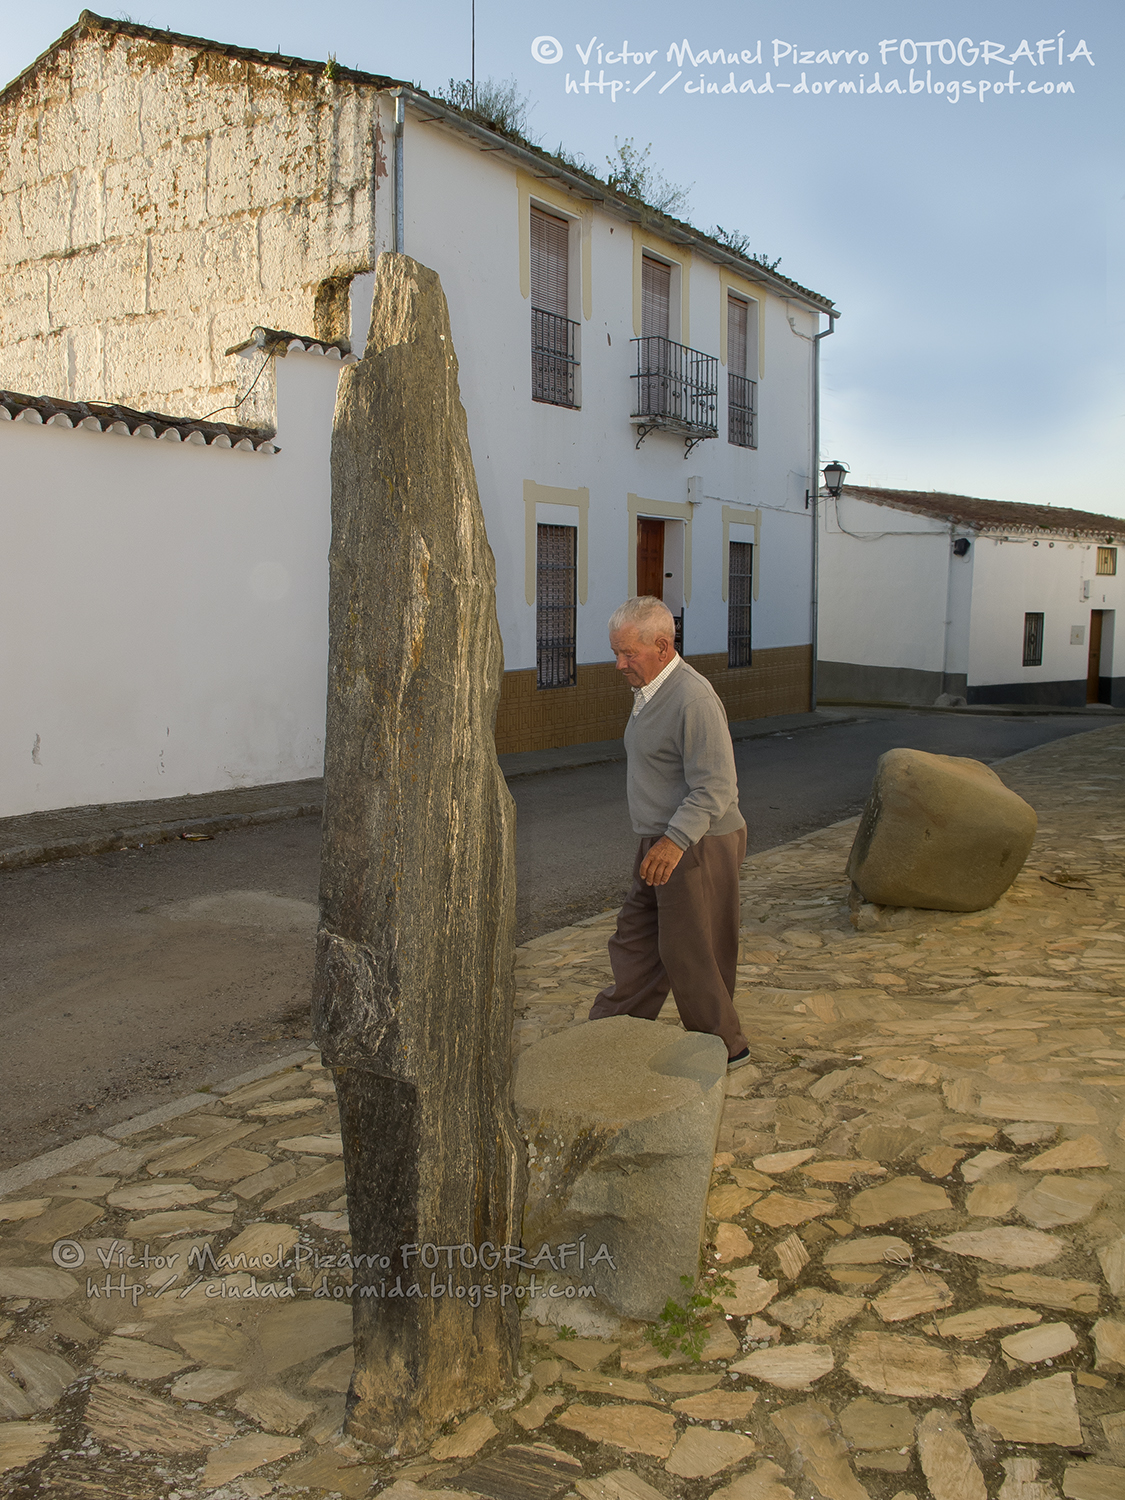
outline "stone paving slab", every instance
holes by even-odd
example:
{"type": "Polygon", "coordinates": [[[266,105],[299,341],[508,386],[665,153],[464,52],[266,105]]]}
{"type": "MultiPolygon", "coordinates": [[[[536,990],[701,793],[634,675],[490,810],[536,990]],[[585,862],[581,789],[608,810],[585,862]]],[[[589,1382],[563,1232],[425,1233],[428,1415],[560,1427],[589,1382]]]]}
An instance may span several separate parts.
{"type": "MultiPolygon", "coordinates": [[[[1026,869],[997,906],[973,915],[851,909],[842,872],[854,821],[747,860],[737,1003],[756,1063],[731,1076],[712,1184],[708,1260],[731,1280],[699,1361],[656,1353],[633,1323],[600,1340],[525,1318],[521,1383],[493,1406],[450,1424],[426,1454],[392,1462],[341,1437],[350,1361],[346,1211],[333,1145],[339,1125],[331,1079],[314,1055],[93,1143],[95,1154],[7,1184],[0,1199],[0,1494],[240,1500],[267,1495],[546,1495],[599,1500],[1122,1500],[1125,1485],[1125,729],[1114,726],[1026,753],[1000,767],[1005,780],[1039,810],[1040,832],[1026,869]]],[[[526,943],[519,951],[515,1049],[581,1020],[607,974],[608,914],[526,943]]]]}

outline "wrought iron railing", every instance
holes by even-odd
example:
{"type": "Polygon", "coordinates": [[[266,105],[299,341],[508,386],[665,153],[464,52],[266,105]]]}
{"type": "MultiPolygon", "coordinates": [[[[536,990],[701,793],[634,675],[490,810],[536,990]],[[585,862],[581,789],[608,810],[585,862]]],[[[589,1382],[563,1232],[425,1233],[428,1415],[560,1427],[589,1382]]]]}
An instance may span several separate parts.
{"type": "Polygon", "coordinates": [[[633,421],[640,429],[640,442],[651,430],[660,429],[683,433],[689,440],[689,447],[704,438],[717,436],[718,359],[659,336],[646,336],[632,341],[636,347],[637,367],[634,376],[634,402],[633,421]]]}
{"type": "Polygon", "coordinates": [[[682,609],[679,614],[673,615],[674,625],[674,649],[680,656],[684,656],[684,613],[682,609]]]}
{"type": "Polygon", "coordinates": [[[563,317],[532,307],[532,394],[534,400],[569,407],[575,407],[575,374],[578,364],[575,354],[575,335],[578,324],[563,317]]]}
{"type": "Polygon", "coordinates": [[[733,444],[750,448],[757,448],[756,395],[756,382],[746,377],[728,373],[728,441],[733,444]]]}

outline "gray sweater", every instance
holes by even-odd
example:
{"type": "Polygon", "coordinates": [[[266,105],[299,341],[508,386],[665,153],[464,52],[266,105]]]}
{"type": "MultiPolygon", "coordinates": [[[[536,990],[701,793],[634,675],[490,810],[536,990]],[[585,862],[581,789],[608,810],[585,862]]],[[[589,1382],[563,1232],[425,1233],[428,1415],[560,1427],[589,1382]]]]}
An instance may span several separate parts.
{"type": "Polygon", "coordinates": [[[626,727],[624,738],[628,761],[627,788],[629,810],[634,830],[640,837],[666,835],[684,850],[706,835],[725,835],[746,826],[739,810],[734,756],[725,710],[716,692],[702,675],[681,659],[674,671],[626,727]]]}

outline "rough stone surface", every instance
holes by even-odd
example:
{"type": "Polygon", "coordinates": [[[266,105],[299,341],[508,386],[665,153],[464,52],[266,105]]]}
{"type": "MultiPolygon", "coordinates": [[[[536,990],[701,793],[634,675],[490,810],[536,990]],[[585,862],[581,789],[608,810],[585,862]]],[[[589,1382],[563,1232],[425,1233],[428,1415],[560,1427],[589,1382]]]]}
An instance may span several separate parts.
{"type": "Polygon", "coordinates": [[[847,873],[868,901],[878,905],[973,911],[992,905],[1015,880],[1031,848],[1037,826],[1036,813],[989,768],[977,761],[900,748],[887,751],[879,760],[872,789],[848,862],[847,873]]]}
{"type": "Polygon", "coordinates": [[[755,1450],[756,1445],[751,1439],[736,1433],[710,1431],[700,1428],[689,1428],[677,1442],[665,1463],[666,1471],[686,1479],[710,1478],[744,1459],[755,1450]]]}
{"type": "MultiPolygon", "coordinates": [[[[341,374],[333,435],[329,621],[330,635],[320,925],[314,983],[314,1035],[336,1076],[354,1250],[398,1259],[408,1243],[518,1243],[523,1158],[510,1101],[514,904],[514,813],[496,757],[493,726],[503,661],[495,607],[495,570],[478,498],[447,308],[437,275],[404,256],[380,256],[366,356],[341,374]]],[[[518,1309],[495,1296],[478,1306],[448,1298],[354,1299],[356,1366],[348,1430],[388,1451],[415,1452],[451,1417],[498,1393],[512,1377],[518,1309]]],[[[353,1274],[378,1285],[378,1262],[353,1274]]],[[[503,1279],[477,1269],[460,1280],[503,1279]]]]}
{"type": "Polygon", "coordinates": [[[262,1433],[237,1438],[225,1447],[212,1450],[203,1472],[203,1483],[208,1486],[219,1487],[242,1475],[299,1451],[301,1447],[299,1440],[262,1433]]]}
{"type": "Polygon", "coordinates": [[[567,1321],[600,1306],[627,1317],[650,1319],[658,1316],[668,1298],[682,1295],[681,1276],[696,1274],[714,1150],[725,1095],[726,1053],[720,1040],[707,1034],[675,1032],[634,1017],[611,1017],[551,1036],[529,1047],[518,1060],[514,1095],[520,1126],[528,1141],[529,1182],[522,1237],[527,1246],[574,1244],[585,1233],[588,1263],[583,1268],[575,1255],[565,1271],[549,1272],[554,1284],[594,1284],[597,1298],[567,1303],[567,1321]],[[589,1265],[589,1257],[602,1242],[609,1247],[615,1265],[589,1265]]]}
{"type": "Polygon", "coordinates": [[[869,1492],[855,1476],[848,1460],[847,1446],[836,1427],[831,1409],[814,1401],[789,1406],[774,1415],[771,1420],[796,1458],[800,1460],[805,1473],[826,1500],[870,1500],[869,1492]]]}
{"type": "Polygon", "coordinates": [[[1076,1347],[1078,1340],[1073,1330],[1065,1323],[1041,1325],[1001,1339],[1000,1346],[1007,1355],[1014,1359],[1030,1364],[1056,1358],[1076,1347]]]}
{"type": "Polygon", "coordinates": [[[839,1421],[843,1434],[854,1448],[874,1450],[897,1448],[911,1444],[914,1438],[915,1418],[909,1407],[903,1404],[876,1402],[867,1397],[861,1397],[852,1401],[839,1412],[839,1421]]]}
{"type": "Polygon", "coordinates": [[[920,1338],[903,1335],[860,1333],[852,1341],[845,1364],[846,1370],[860,1383],[875,1391],[906,1397],[954,1397],[980,1384],[988,1372],[989,1361],[957,1354],[920,1338]]]}
{"type": "Polygon", "coordinates": [[[1070,1500],[1119,1500],[1125,1493],[1125,1468],[1088,1461],[1080,1461],[1068,1465],[1063,1478],[1063,1494],[1070,1500]]]}
{"type": "Polygon", "coordinates": [[[670,1454],[675,1440],[675,1428],[672,1416],[644,1407],[592,1407],[575,1403],[556,1419],[558,1425],[578,1432],[591,1441],[607,1443],[628,1452],[664,1459],[670,1454]]]}
{"type": "Polygon", "coordinates": [[[1055,1443],[1070,1447],[1079,1446],[1082,1440],[1078,1409],[1071,1374],[1060,1373],[993,1396],[981,1397],[972,1403],[973,1422],[978,1429],[1011,1442],[1026,1443],[1055,1443]]]}
{"type": "Polygon", "coordinates": [[[925,1182],[918,1178],[905,1175],[874,1188],[868,1189],[856,1195],[851,1204],[853,1218],[862,1228],[944,1210],[951,1206],[947,1192],[936,1184],[925,1182]]]}
{"type": "Polygon", "coordinates": [[[211,1447],[235,1435],[235,1427],[227,1421],[205,1412],[191,1412],[173,1408],[170,1403],[117,1381],[95,1384],[87,1406],[86,1421],[92,1435],[100,1442],[127,1452],[137,1450],[167,1455],[185,1454],[211,1447]]]}
{"type": "Polygon", "coordinates": [[[1114,1374],[1125,1374],[1125,1320],[1111,1318],[1101,1318],[1094,1324],[1093,1335],[1097,1351],[1096,1370],[1114,1374]]]}
{"type": "Polygon", "coordinates": [[[987,1492],[983,1476],[964,1435],[949,1409],[935,1409],[927,1413],[918,1424],[917,1436],[920,1462],[934,1500],[987,1500],[987,1492]]]}
{"type": "Polygon", "coordinates": [[[941,1249],[1005,1266],[1024,1268],[1039,1266],[1058,1258],[1066,1249],[1066,1245],[1056,1237],[1035,1231],[1010,1226],[992,1229],[957,1233],[937,1239],[934,1243],[941,1249]]]}
{"type": "Polygon", "coordinates": [[[809,1343],[796,1343],[758,1351],[731,1366],[732,1370],[751,1375],[757,1379],[783,1389],[806,1389],[834,1368],[834,1354],[828,1345],[809,1343]]]}

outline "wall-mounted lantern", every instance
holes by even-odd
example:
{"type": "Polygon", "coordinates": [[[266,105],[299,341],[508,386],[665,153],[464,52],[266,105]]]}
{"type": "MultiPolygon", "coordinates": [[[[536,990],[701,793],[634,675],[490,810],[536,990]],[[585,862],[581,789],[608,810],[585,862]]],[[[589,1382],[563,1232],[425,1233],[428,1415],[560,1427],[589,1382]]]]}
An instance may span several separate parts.
{"type": "Polygon", "coordinates": [[[832,497],[838,497],[843,487],[845,478],[849,471],[846,465],[839,461],[835,460],[828,463],[823,470],[825,488],[832,497]]]}

